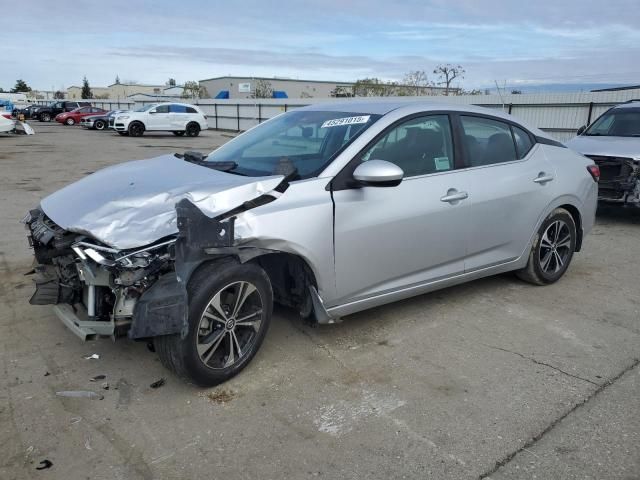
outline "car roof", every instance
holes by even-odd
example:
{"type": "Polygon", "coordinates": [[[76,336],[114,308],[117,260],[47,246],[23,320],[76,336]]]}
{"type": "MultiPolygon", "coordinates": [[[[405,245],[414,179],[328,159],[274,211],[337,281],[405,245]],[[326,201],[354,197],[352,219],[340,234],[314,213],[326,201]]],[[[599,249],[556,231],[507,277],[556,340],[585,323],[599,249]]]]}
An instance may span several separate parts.
{"type": "Polygon", "coordinates": [[[504,119],[520,125],[536,135],[546,138],[553,139],[549,134],[542,131],[513,116],[498,109],[480,107],[467,104],[460,104],[449,102],[413,100],[395,100],[381,99],[359,100],[349,101],[331,101],[314,104],[295,110],[323,111],[346,112],[346,113],[363,114],[385,115],[393,111],[404,111],[408,114],[418,111],[426,112],[431,111],[450,111],[482,114],[504,119]]]}
{"type": "Polygon", "coordinates": [[[615,106],[611,108],[613,109],[636,109],[640,110],[640,100],[631,100],[629,101],[615,106]]]}

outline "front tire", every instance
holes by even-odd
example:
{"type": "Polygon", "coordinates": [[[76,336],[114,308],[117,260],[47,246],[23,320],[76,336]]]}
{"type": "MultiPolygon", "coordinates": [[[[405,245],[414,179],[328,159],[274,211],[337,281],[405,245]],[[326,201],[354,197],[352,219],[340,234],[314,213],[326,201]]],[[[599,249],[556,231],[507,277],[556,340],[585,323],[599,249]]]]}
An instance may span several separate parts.
{"type": "Polygon", "coordinates": [[[135,121],[137,122],[133,122],[129,125],[128,130],[129,136],[133,137],[137,137],[142,136],[145,130],[145,129],[144,125],[140,122],[135,121]]]}
{"type": "Polygon", "coordinates": [[[200,132],[200,128],[199,124],[195,122],[192,122],[186,125],[186,132],[187,136],[192,137],[196,137],[198,136],[200,132]]]}
{"type": "Polygon", "coordinates": [[[154,344],[163,365],[184,379],[204,387],[217,385],[235,376],[250,362],[263,342],[271,320],[273,305],[273,295],[269,278],[261,268],[252,263],[240,264],[234,261],[228,261],[207,263],[195,273],[188,285],[189,308],[188,315],[188,332],[184,340],[180,334],[155,337],[154,344]]]}
{"type": "Polygon", "coordinates": [[[534,239],[527,265],[524,269],[517,271],[516,275],[523,280],[536,285],[546,285],[554,283],[562,277],[569,265],[575,251],[577,235],[575,221],[569,212],[562,208],[556,208],[543,222],[534,239]]]}
{"type": "Polygon", "coordinates": [[[50,122],[51,120],[51,114],[47,113],[44,113],[39,116],[39,120],[42,122],[50,122]]]}
{"type": "Polygon", "coordinates": [[[101,120],[96,120],[98,121],[94,122],[94,128],[97,130],[104,130],[106,127],[106,122],[105,122],[101,120]]]}
{"type": "Polygon", "coordinates": [[[69,126],[73,126],[75,124],[75,120],[73,118],[69,118],[64,122],[69,126]]]}

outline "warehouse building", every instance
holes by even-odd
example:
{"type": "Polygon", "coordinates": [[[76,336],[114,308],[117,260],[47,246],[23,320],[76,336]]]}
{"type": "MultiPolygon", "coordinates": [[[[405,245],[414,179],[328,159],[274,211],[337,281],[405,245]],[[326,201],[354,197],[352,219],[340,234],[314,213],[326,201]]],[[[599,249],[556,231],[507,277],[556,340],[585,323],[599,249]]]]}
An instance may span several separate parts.
{"type": "Polygon", "coordinates": [[[210,98],[246,99],[251,98],[256,89],[265,89],[270,90],[272,98],[324,98],[334,96],[343,92],[351,92],[353,84],[348,82],[305,80],[283,78],[239,77],[226,76],[207,79],[199,81],[200,86],[205,88],[207,93],[210,98]]]}

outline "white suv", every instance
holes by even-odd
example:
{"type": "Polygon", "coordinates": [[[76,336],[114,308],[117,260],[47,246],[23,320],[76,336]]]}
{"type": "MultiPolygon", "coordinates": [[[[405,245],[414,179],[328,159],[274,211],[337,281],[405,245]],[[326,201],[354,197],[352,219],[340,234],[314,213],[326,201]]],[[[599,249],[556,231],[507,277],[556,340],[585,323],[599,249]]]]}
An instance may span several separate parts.
{"type": "Polygon", "coordinates": [[[197,106],[188,104],[174,103],[157,103],[148,105],[136,110],[122,113],[110,119],[109,126],[122,135],[141,136],[146,131],[170,131],[179,136],[186,135],[192,137],[198,136],[201,130],[208,130],[208,124],[205,116],[197,106]]]}

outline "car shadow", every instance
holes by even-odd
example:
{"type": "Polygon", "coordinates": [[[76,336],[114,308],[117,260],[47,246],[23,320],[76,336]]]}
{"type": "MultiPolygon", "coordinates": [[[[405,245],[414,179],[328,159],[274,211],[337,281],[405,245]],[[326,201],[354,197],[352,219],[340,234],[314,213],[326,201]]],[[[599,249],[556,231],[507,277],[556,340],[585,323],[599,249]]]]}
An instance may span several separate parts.
{"type": "Polygon", "coordinates": [[[611,223],[619,223],[631,225],[640,225],[640,208],[634,207],[623,207],[603,204],[599,204],[596,215],[597,223],[601,225],[605,225],[611,223]]]}

